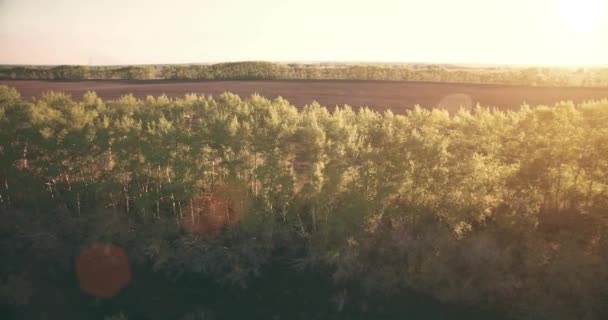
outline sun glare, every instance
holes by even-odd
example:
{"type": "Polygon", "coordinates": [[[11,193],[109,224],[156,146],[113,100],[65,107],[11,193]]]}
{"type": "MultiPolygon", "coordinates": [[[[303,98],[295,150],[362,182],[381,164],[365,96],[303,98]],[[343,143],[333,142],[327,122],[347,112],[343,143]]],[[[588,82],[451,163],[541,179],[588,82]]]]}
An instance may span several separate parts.
{"type": "Polygon", "coordinates": [[[560,0],[560,10],[562,25],[569,31],[580,33],[588,33],[598,31],[604,21],[608,7],[606,4],[607,0],[560,0]]]}

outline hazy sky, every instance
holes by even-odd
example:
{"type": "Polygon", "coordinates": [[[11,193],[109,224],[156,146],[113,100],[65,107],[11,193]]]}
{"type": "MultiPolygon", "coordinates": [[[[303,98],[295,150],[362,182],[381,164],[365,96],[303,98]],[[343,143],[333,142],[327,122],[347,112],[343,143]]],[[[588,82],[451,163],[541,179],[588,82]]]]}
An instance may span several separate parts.
{"type": "Polygon", "coordinates": [[[291,61],[363,61],[546,64],[608,64],[608,0],[197,0],[0,0],[0,64],[115,64],[212,62],[247,60],[291,61]]]}

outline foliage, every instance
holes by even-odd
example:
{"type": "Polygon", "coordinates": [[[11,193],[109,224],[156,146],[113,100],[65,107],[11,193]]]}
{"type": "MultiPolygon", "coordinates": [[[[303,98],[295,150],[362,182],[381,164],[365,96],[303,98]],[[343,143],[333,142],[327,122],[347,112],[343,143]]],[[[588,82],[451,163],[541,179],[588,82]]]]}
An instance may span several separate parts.
{"type": "Polygon", "coordinates": [[[71,81],[75,80],[98,79],[113,79],[140,80],[155,79],[156,68],[152,66],[134,66],[116,67],[94,66],[62,65],[64,66],[45,67],[37,66],[33,67],[27,66],[17,66],[4,69],[0,69],[0,79],[29,80],[67,80],[71,81]]]}
{"type": "MultiPolygon", "coordinates": [[[[576,104],[564,102],[551,107],[522,107],[519,111],[501,112],[480,107],[451,116],[446,112],[417,107],[402,115],[345,107],[331,112],[315,103],[299,111],[283,99],[268,100],[256,95],[244,99],[229,93],[215,98],[193,95],[174,100],[163,96],[139,100],[129,96],[106,103],[90,92],[77,102],[62,94],[51,93],[36,101],[24,102],[15,90],[0,86],[0,213],[6,217],[2,232],[13,257],[25,253],[49,264],[66,262],[65,254],[91,242],[111,242],[125,248],[134,264],[149,266],[175,280],[194,275],[209,277],[220,286],[246,288],[278,259],[290,261],[296,273],[311,270],[328,273],[340,297],[338,310],[342,310],[349,292],[361,292],[365,299],[379,294],[396,296],[405,289],[419,291],[446,302],[494,308],[515,318],[540,319],[597,319],[607,317],[608,275],[606,252],[608,248],[608,100],[576,104]]],[[[20,271],[19,259],[3,267],[4,272],[20,271]]]]}
{"type": "Polygon", "coordinates": [[[126,316],[121,312],[121,313],[110,316],[104,318],[104,320],[128,320],[128,317],[126,316]]]}
{"type": "Polygon", "coordinates": [[[538,86],[568,86],[601,87],[608,86],[608,69],[599,67],[580,68],[552,67],[537,68],[529,67],[470,67],[446,65],[394,64],[287,64],[258,61],[246,61],[212,64],[125,66],[60,66],[54,67],[32,66],[19,66],[0,68],[0,79],[41,80],[121,79],[130,80],[162,79],[171,80],[365,80],[446,82],[538,86]]]}
{"type": "Polygon", "coordinates": [[[28,305],[33,293],[32,284],[22,276],[12,274],[7,277],[5,281],[0,282],[0,298],[5,301],[11,304],[20,305],[28,305]]]}

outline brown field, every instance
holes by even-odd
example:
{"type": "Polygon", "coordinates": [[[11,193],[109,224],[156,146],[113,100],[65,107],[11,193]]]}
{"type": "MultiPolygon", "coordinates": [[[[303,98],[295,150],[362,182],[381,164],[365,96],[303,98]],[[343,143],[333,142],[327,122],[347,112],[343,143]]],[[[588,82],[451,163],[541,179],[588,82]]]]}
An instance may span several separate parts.
{"type": "Polygon", "coordinates": [[[565,100],[580,102],[587,100],[608,98],[608,88],[546,87],[535,87],[473,84],[413,82],[371,81],[298,80],[290,81],[166,81],[76,81],[72,82],[50,81],[0,81],[0,85],[9,85],[17,88],[25,98],[34,97],[48,91],[63,91],[78,100],[87,90],[95,91],[103,99],[114,99],[131,92],[135,97],[143,98],[148,95],[157,96],[163,94],[172,97],[182,97],[188,93],[195,93],[215,96],[223,92],[231,92],[244,96],[256,93],[271,99],[280,96],[299,107],[315,101],[328,107],[341,106],[347,104],[355,107],[368,106],[377,110],[390,109],[399,113],[417,104],[427,107],[439,107],[454,111],[462,105],[466,107],[477,104],[505,109],[518,107],[525,102],[531,105],[543,104],[548,105],[565,100]]]}

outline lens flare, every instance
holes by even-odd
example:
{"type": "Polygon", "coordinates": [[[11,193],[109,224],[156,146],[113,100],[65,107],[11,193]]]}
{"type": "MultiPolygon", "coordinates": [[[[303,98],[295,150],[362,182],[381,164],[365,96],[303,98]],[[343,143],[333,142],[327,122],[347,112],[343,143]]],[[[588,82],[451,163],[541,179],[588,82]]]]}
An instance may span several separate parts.
{"type": "Polygon", "coordinates": [[[473,102],[472,98],[468,95],[463,93],[458,93],[454,94],[450,94],[441,98],[439,102],[437,103],[437,107],[441,109],[446,110],[452,115],[457,113],[461,108],[467,110],[471,109],[473,106],[473,102]]]}
{"type": "Polygon", "coordinates": [[[236,182],[229,182],[216,187],[214,191],[210,193],[204,193],[191,200],[185,211],[186,216],[183,222],[183,228],[190,233],[200,235],[210,235],[220,230],[223,226],[237,222],[246,213],[248,205],[248,190],[242,183],[236,182]]]}
{"type": "Polygon", "coordinates": [[[82,251],[80,255],[76,258],[76,271],[81,291],[94,296],[107,299],[113,297],[129,284],[131,276],[128,258],[123,249],[112,244],[96,243],[82,251]]]}
{"type": "Polygon", "coordinates": [[[560,15],[565,28],[569,31],[573,31],[579,33],[587,33],[597,31],[601,26],[606,14],[606,9],[607,9],[605,0],[560,0],[560,15]]]}

